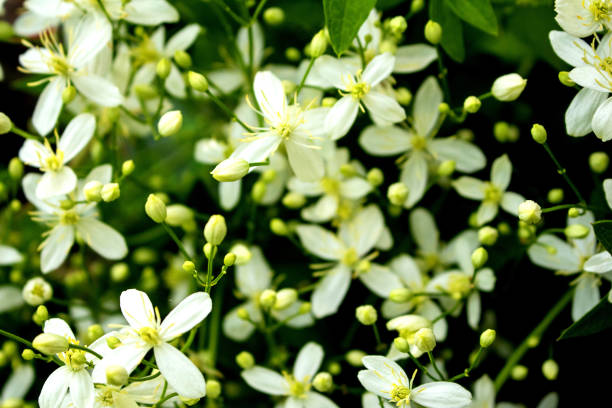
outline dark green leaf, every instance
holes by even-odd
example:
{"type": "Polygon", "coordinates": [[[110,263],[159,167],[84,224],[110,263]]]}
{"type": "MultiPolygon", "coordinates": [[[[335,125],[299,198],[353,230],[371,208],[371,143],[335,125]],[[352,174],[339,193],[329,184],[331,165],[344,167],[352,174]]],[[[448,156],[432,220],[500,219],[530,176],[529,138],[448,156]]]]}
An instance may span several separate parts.
{"type": "Polygon", "coordinates": [[[498,31],[498,26],[496,16],[489,0],[445,0],[445,4],[459,17],[463,20],[477,28],[492,35],[497,35],[498,31]]]}
{"type": "Polygon", "coordinates": [[[604,220],[593,223],[593,227],[597,238],[608,252],[612,253],[612,220],[604,220]]]}
{"type": "Polygon", "coordinates": [[[461,62],[465,59],[465,50],[463,36],[463,29],[461,21],[446,5],[444,0],[432,0],[430,3],[430,10],[429,8],[430,19],[439,23],[442,27],[443,34],[441,43],[442,47],[451,58],[456,61],[461,62]]]}
{"type": "Polygon", "coordinates": [[[580,319],[574,323],[562,333],[558,340],[595,334],[612,327],[612,303],[608,302],[608,297],[604,296],[596,306],[592,308],[589,312],[580,319]]]}
{"type": "Polygon", "coordinates": [[[362,24],[366,19],[369,13],[376,4],[376,0],[323,0],[325,18],[325,22],[328,29],[331,43],[334,50],[338,56],[349,48],[359,29],[362,24]]]}

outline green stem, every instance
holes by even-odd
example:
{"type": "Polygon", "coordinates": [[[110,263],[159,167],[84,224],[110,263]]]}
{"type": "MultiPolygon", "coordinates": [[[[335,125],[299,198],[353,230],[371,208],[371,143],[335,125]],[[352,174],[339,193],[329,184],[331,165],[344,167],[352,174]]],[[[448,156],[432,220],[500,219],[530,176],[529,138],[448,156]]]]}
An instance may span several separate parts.
{"type": "Polygon", "coordinates": [[[13,124],[11,131],[15,134],[27,139],[33,140],[40,141],[40,138],[32,134],[17,127],[13,124]]]}
{"type": "Polygon", "coordinates": [[[252,129],[237,117],[220,99],[210,92],[210,90],[207,90],[206,93],[215,104],[221,109],[230,117],[237,122],[248,132],[252,132],[252,129]]]}
{"type": "Polygon", "coordinates": [[[215,297],[210,326],[209,339],[208,349],[211,356],[212,362],[212,366],[214,369],[217,355],[219,336],[219,331],[221,319],[222,304],[225,285],[221,285],[219,289],[215,293],[215,297]]]}
{"type": "Polygon", "coordinates": [[[437,365],[433,357],[433,355],[430,350],[429,352],[427,352],[430,362],[440,379],[444,379],[445,377],[440,370],[437,365]]]}
{"type": "Polygon", "coordinates": [[[69,348],[72,349],[76,349],[81,350],[93,355],[97,358],[99,359],[103,359],[103,356],[96,352],[84,346],[78,345],[73,343],[69,343],[69,348]]]}
{"type": "Polygon", "coordinates": [[[194,339],[199,327],[199,325],[198,325],[193,328],[192,328],[188,337],[185,343],[181,349],[181,352],[185,353],[184,352],[189,349],[189,348],[193,342],[194,339]]]}
{"type": "Polygon", "coordinates": [[[128,116],[134,120],[142,124],[148,124],[148,122],[144,119],[135,114],[128,110],[125,106],[121,105],[120,107],[119,105],[120,110],[126,114],[128,116]]]}
{"type": "Polygon", "coordinates": [[[316,58],[311,58],[306,70],[300,82],[296,91],[296,97],[300,92],[304,86],[307,78],[313,66],[315,59],[316,58]]]}
{"type": "Polygon", "coordinates": [[[208,256],[207,272],[206,285],[205,289],[206,293],[210,293],[210,291],[212,287],[211,283],[213,266],[213,262],[217,251],[217,247],[213,245],[211,249],[211,252],[209,258],[208,256]]]}
{"type": "Polygon", "coordinates": [[[566,170],[560,163],[557,159],[547,143],[543,143],[542,145],[546,151],[553,161],[557,168],[558,173],[562,176],[573,191],[581,203],[585,204],[586,202],[579,191],[569,177],[566,170]]]}
{"type": "Polygon", "coordinates": [[[377,348],[381,346],[382,344],[378,328],[377,328],[376,324],[373,324],[372,326],[373,330],[377,345],[377,348]]]}
{"type": "Polygon", "coordinates": [[[494,381],[496,393],[500,390],[510,374],[514,366],[519,363],[523,356],[529,348],[528,341],[531,337],[540,338],[557,316],[567,305],[572,299],[574,292],[574,288],[573,287],[565,293],[549,311],[544,317],[542,321],[528,334],[519,346],[508,359],[506,363],[494,381]]]}
{"type": "Polygon", "coordinates": [[[470,372],[476,367],[479,361],[481,356],[484,349],[481,346],[478,351],[473,361],[469,367],[464,372],[453,377],[448,380],[452,382],[465,377],[468,377],[470,372]]]}
{"type": "Polygon", "coordinates": [[[223,0],[214,0],[220,8],[226,12],[238,23],[242,26],[246,26],[250,23],[249,22],[245,20],[234,12],[223,0]]]}
{"type": "Polygon", "coordinates": [[[463,303],[464,299],[459,299],[456,303],[452,308],[442,313],[433,320],[432,319],[432,324],[433,324],[445,317],[451,314],[460,307],[463,303]]]}
{"type": "Polygon", "coordinates": [[[193,260],[182,243],[178,238],[174,231],[165,223],[161,223],[161,224],[172,239],[177,245],[178,246],[180,251],[184,257],[188,260],[193,262],[193,260]]]}
{"type": "Polygon", "coordinates": [[[141,382],[151,380],[156,378],[160,376],[162,374],[158,371],[157,373],[152,375],[140,377],[129,377],[129,382],[141,382]]]}
{"type": "Polygon", "coordinates": [[[420,370],[431,379],[435,381],[439,381],[443,379],[443,376],[442,378],[438,378],[434,377],[431,373],[430,374],[426,367],[421,364],[418,360],[418,359],[413,356],[412,353],[408,352],[409,357],[418,368],[420,370]]]}
{"type": "Polygon", "coordinates": [[[355,37],[358,44],[358,49],[362,65],[362,69],[365,69],[366,65],[366,61],[365,56],[364,49],[360,39],[359,36],[357,36],[355,37]]]}
{"type": "Polygon", "coordinates": [[[2,335],[13,340],[23,344],[30,348],[34,348],[31,342],[21,337],[0,329],[0,335],[2,335]]]}
{"type": "Polygon", "coordinates": [[[252,25],[257,19],[263,8],[268,0],[261,0],[256,9],[251,19],[251,20],[250,24],[252,25]]]}
{"type": "Polygon", "coordinates": [[[558,205],[542,209],[542,213],[546,213],[553,212],[559,210],[574,208],[578,208],[587,209],[588,207],[581,203],[577,203],[579,204],[566,204],[558,205]]]}
{"type": "Polygon", "coordinates": [[[450,104],[450,91],[447,78],[447,74],[448,72],[444,65],[442,58],[442,50],[440,46],[436,46],[438,58],[437,59],[438,62],[439,74],[438,76],[442,83],[442,87],[444,92],[445,97],[444,100],[450,104]]]}

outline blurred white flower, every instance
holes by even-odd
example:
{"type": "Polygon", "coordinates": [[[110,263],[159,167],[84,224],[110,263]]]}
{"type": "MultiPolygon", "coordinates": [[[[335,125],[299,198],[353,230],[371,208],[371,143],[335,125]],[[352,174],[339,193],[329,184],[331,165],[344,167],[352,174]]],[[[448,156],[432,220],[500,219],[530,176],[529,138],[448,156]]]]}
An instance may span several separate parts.
{"type": "Polygon", "coordinates": [[[612,25],[610,21],[612,17],[612,10],[607,0],[555,0],[555,10],[557,14],[555,19],[563,29],[570,34],[577,37],[586,37],[591,35],[606,28],[609,30],[612,29],[612,25]]]}

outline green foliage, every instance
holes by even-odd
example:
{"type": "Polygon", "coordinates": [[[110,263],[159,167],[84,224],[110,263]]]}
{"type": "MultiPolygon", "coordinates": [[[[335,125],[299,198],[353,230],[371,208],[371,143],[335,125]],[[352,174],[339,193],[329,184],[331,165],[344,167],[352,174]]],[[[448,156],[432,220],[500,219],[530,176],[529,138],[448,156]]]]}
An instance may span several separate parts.
{"type": "MultiPolygon", "coordinates": [[[[612,303],[608,302],[608,297],[604,296],[596,306],[591,309],[588,313],[565,330],[563,332],[559,338],[561,340],[577,337],[586,336],[596,334],[612,327],[612,319],[609,317],[612,316],[612,303]]],[[[612,236],[608,236],[609,239],[612,236]]]]}
{"type": "Polygon", "coordinates": [[[597,238],[608,252],[612,253],[612,220],[605,220],[603,221],[594,222],[593,227],[597,238]]]}
{"type": "Polygon", "coordinates": [[[443,32],[441,44],[443,48],[454,61],[461,62],[465,59],[465,49],[463,35],[463,27],[461,21],[446,5],[444,0],[432,0],[430,3],[429,13],[430,19],[439,23],[442,27],[443,32]]]}
{"type": "Polygon", "coordinates": [[[464,21],[485,32],[494,35],[498,35],[498,29],[497,18],[489,0],[445,0],[444,4],[449,8],[460,18],[464,21]]]}
{"type": "Polygon", "coordinates": [[[376,4],[376,0],[324,0],[323,2],[325,17],[325,21],[328,28],[330,39],[332,46],[337,55],[341,54],[349,48],[361,25],[366,19],[369,13],[376,4]]]}

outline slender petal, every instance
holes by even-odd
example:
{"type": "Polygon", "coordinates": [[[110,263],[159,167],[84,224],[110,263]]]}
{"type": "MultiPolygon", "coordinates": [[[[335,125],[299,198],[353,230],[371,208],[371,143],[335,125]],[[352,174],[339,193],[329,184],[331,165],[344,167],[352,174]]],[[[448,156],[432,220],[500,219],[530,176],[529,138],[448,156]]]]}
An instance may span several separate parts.
{"type": "Polygon", "coordinates": [[[166,317],[161,324],[160,330],[160,334],[163,340],[168,342],[186,332],[190,330],[206,318],[212,309],[212,302],[208,293],[201,292],[197,292],[192,294],[179,303],[166,317]]]}
{"type": "Polygon", "coordinates": [[[241,375],[248,385],[261,392],[271,395],[289,395],[289,386],[285,378],[276,372],[264,367],[256,366],[249,369],[242,371],[241,375]]]}
{"type": "Polygon", "coordinates": [[[52,228],[49,235],[43,243],[42,245],[41,260],[41,270],[44,274],[50,272],[58,268],[65,260],[74,242],[74,227],[60,224],[52,228]]]}
{"type": "Polygon", "coordinates": [[[293,377],[299,381],[312,380],[318,371],[323,360],[324,354],[323,348],[318,343],[310,342],[302,347],[296,358],[293,370],[293,377]]]}
{"type": "Polygon", "coordinates": [[[125,240],[121,234],[111,227],[104,223],[92,217],[85,217],[80,219],[76,226],[79,233],[83,240],[96,252],[103,257],[108,259],[117,260],[126,256],[128,251],[125,240]]]}
{"type": "Polygon", "coordinates": [[[319,283],[313,292],[311,300],[312,304],[312,311],[316,318],[321,318],[333,314],[337,311],[349,288],[351,280],[351,272],[345,265],[339,264],[334,268],[326,272],[325,276],[319,283]]]}

